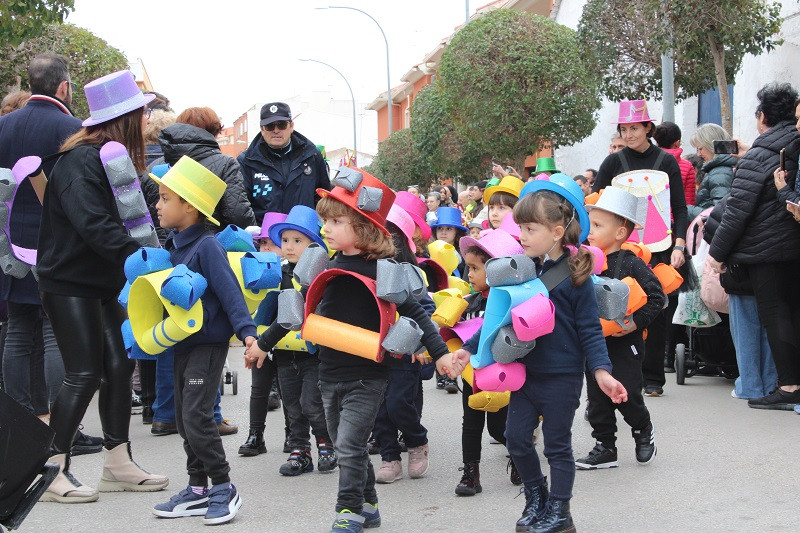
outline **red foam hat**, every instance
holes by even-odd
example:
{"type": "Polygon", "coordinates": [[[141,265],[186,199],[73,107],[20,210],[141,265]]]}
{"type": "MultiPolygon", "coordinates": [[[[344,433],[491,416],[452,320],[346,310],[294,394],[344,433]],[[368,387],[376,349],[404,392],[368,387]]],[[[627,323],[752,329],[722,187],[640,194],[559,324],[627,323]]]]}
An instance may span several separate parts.
{"type": "Polygon", "coordinates": [[[330,192],[324,189],[316,189],[317,194],[321,197],[329,196],[346,205],[364,216],[378,226],[385,235],[391,235],[385,226],[388,213],[395,200],[395,193],[378,179],[363,170],[353,167],[341,167],[333,181],[334,187],[330,192]]]}

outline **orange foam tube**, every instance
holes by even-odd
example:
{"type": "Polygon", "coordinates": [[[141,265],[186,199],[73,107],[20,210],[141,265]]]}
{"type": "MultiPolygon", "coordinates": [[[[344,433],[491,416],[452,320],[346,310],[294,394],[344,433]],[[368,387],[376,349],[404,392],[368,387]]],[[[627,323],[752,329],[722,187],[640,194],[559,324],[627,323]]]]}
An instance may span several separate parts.
{"type": "Polygon", "coordinates": [[[317,315],[312,313],[305,320],[302,337],[305,340],[323,346],[379,362],[382,360],[382,349],[380,345],[380,334],[376,332],[317,315]]]}

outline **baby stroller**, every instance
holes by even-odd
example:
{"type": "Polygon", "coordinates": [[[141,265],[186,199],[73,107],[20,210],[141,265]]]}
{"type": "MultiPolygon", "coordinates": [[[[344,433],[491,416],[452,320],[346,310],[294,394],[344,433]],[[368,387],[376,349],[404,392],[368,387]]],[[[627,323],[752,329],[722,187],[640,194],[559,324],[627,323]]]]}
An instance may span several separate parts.
{"type": "MultiPolygon", "coordinates": [[[[696,327],[686,326],[686,342],[677,344],[675,350],[675,365],[676,381],[679,386],[685,384],[685,378],[697,375],[712,376],[720,376],[730,379],[734,379],[739,376],[734,344],[730,331],[728,314],[720,313],[721,322],[711,327],[696,327]]],[[[692,223],[687,232],[687,247],[692,256],[696,254],[702,240],[705,217],[710,209],[700,214],[692,223]]]]}
{"type": "Polygon", "coordinates": [[[227,357],[226,358],[220,384],[220,394],[225,395],[225,386],[226,384],[231,386],[231,391],[234,396],[238,394],[238,370],[231,370],[230,364],[227,357]]]}

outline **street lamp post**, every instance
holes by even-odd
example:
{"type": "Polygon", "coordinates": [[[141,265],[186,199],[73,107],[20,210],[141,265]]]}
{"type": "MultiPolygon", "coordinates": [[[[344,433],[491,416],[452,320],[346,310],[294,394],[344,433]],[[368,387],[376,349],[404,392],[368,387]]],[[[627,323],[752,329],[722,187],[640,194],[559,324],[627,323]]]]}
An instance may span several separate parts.
{"type": "Polygon", "coordinates": [[[338,69],[327,63],[314,59],[300,59],[300,61],[318,63],[328,67],[337,73],[345,82],[351,94],[352,106],[353,132],[353,144],[356,161],[357,161],[357,145],[356,122],[356,108],[354,94],[350,85],[346,78],[338,69]]]}
{"type": "Polygon", "coordinates": [[[357,11],[369,17],[378,27],[385,41],[386,53],[387,85],[387,100],[388,122],[388,134],[391,135],[393,131],[392,112],[393,103],[391,93],[391,79],[389,65],[389,47],[387,38],[383,29],[376,19],[367,12],[357,8],[346,6],[328,6],[315,9],[345,9],[357,11]]]}

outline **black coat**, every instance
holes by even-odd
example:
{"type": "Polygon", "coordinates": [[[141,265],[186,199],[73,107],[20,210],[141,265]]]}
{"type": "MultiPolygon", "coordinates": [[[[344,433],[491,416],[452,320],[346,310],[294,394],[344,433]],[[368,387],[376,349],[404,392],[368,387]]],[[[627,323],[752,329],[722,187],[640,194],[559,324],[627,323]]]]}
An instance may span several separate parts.
{"type": "Polygon", "coordinates": [[[786,148],[786,169],[790,180],[786,193],[794,187],[794,177],[798,168],[797,160],[800,153],[800,135],[793,122],[785,121],[779,123],[756,138],[751,148],[740,160],[735,171],[721,221],[712,239],[709,255],[720,262],[735,264],[749,264],[765,262],[782,262],[800,258],[800,226],[786,209],[785,200],[779,198],[774,183],[773,172],[779,165],[779,151],[786,148]]]}
{"type": "Polygon", "coordinates": [[[330,190],[331,186],[327,166],[320,152],[310,140],[296,131],[291,134],[291,150],[286,156],[289,160],[286,165],[268,147],[260,132],[246,151],[239,155],[238,159],[244,179],[244,183],[258,223],[260,224],[266,212],[277,212],[288,213],[290,209],[296,205],[303,205],[313,208],[319,198],[315,192],[317,188],[330,190]],[[289,169],[286,174],[281,171],[284,166],[289,169]]]}
{"type": "MultiPolygon", "coordinates": [[[[172,166],[184,155],[188,156],[205,167],[225,182],[227,187],[215,210],[213,216],[220,222],[220,226],[206,225],[213,231],[218,231],[231,224],[244,228],[255,225],[255,218],[245,191],[239,166],[236,159],[221,153],[217,140],[208,131],[188,124],[176,123],[165,128],[160,132],[159,137],[163,157],[157,159],[148,165],[148,170],[140,181],[156,227],[158,222],[155,206],[158,200],[158,185],[148,176],[154,166],[165,163],[172,166]]],[[[158,228],[160,241],[163,243],[169,233],[166,229],[158,228]]]]}
{"type": "MultiPolygon", "coordinates": [[[[63,141],[81,128],[81,121],[71,115],[66,113],[54,102],[34,98],[24,107],[0,118],[0,167],[11,168],[20,158],[33,155],[41,157],[57,153],[63,141]]],[[[10,223],[13,243],[28,248],[36,248],[37,244],[42,208],[29,181],[25,181],[16,195],[10,223]]],[[[31,273],[21,279],[0,274],[0,299],[17,303],[40,304],[37,284],[31,273]]],[[[54,165],[54,160],[44,164],[43,169],[48,176],[54,165]]]]}

